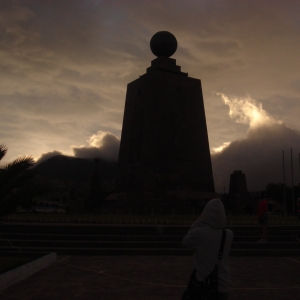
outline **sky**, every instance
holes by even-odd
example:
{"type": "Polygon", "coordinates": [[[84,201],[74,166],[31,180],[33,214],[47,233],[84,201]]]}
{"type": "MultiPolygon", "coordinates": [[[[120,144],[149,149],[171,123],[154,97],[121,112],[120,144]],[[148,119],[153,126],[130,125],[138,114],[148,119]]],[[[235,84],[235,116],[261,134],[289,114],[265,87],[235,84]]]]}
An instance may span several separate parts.
{"type": "Polygon", "coordinates": [[[144,74],[154,58],[149,46],[151,37],[158,31],[170,31],[176,36],[178,44],[177,51],[172,57],[190,77],[201,79],[216,191],[228,190],[230,174],[235,170],[242,170],[246,175],[249,190],[263,189],[268,182],[282,182],[282,150],[285,154],[286,183],[291,186],[291,148],[293,152],[294,185],[299,183],[300,122],[299,118],[300,82],[300,2],[292,0],[238,0],[159,0],[146,1],[128,0],[0,0],[0,144],[6,144],[9,150],[2,162],[2,166],[21,155],[30,155],[39,161],[60,153],[77,157],[92,157],[96,155],[111,160],[117,159],[127,84],[144,74]]]}

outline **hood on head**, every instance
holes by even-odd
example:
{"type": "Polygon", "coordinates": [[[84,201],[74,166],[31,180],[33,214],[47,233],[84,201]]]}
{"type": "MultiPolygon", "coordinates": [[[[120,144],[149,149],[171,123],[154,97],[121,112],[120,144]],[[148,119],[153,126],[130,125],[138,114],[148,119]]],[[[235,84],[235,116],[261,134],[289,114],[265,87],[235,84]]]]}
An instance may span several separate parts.
{"type": "Polygon", "coordinates": [[[226,223],[226,215],[225,211],[224,206],[220,199],[216,198],[209,201],[206,205],[200,218],[201,222],[206,224],[214,228],[224,228],[226,223]]]}

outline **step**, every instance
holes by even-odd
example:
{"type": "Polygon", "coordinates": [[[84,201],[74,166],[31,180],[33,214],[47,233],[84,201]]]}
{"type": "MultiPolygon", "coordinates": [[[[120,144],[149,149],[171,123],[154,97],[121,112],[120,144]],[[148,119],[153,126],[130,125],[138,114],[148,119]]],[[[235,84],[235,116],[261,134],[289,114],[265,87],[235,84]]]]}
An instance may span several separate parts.
{"type": "MultiPolygon", "coordinates": [[[[101,234],[106,235],[104,234],[115,232],[115,233],[119,232],[123,234],[129,233],[132,234],[147,234],[152,233],[167,234],[165,233],[172,234],[170,233],[178,234],[180,233],[185,234],[189,230],[190,226],[181,226],[159,225],[98,225],[86,225],[82,224],[74,225],[48,224],[16,225],[8,224],[10,225],[5,224],[0,227],[0,231],[4,233],[13,232],[17,231],[21,233],[55,233],[78,234],[83,234],[90,233],[101,234]]],[[[238,235],[245,232],[254,232],[258,233],[262,231],[259,226],[229,226],[225,227],[228,228],[238,235]]],[[[293,231],[298,232],[300,228],[299,226],[268,226],[268,230],[271,232],[293,231]]]]}
{"type": "MultiPolygon", "coordinates": [[[[22,248],[22,252],[55,252],[60,255],[102,255],[106,256],[119,255],[153,255],[151,256],[160,255],[192,256],[193,255],[192,251],[188,249],[181,249],[163,248],[159,249],[155,248],[144,249],[134,248],[121,249],[117,248],[74,248],[70,249],[64,248],[38,247],[40,248],[26,247],[22,248]]],[[[230,256],[293,256],[300,256],[300,249],[255,249],[257,250],[249,249],[231,249],[230,256]]],[[[11,248],[5,247],[0,247],[0,252],[11,251],[11,248]]],[[[15,248],[14,252],[19,252],[19,250],[15,248]]]]}
{"type": "MultiPolygon", "coordinates": [[[[0,246],[12,245],[16,247],[25,247],[29,246],[36,247],[45,247],[43,246],[52,247],[77,248],[143,248],[182,248],[183,246],[181,241],[94,241],[61,240],[12,240],[0,240],[0,246]]],[[[250,242],[239,242],[233,241],[232,248],[247,249],[259,249],[263,248],[274,249],[278,249],[282,248],[289,249],[300,249],[300,243],[296,240],[292,242],[270,242],[266,243],[250,242]]]]}
{"type": "MultiPolygon", "coordinates": [[[[125,226],[115,225],[55,225],[51,224],[37,225],[15,225],[8,224],[0,226],[0,251],[7,249],[14,251],[19,251],[18,247],[25,251],[53,251],[59,254],[102,255],[139,255],[190,255],[192,251],[183,247],[182,242],[183,236],[187,233],[189,226],[159,226],[147,225],[137,226],[129,225],[125,226]]],[[[261,236],[261,229],[257,226],[230,226],[235,235],[232,246],[231,255],[238,256],[238,255],[253,256],[299,255],[300,244],[296,239],[299,233],[299,226],[269,226],[268,235],[269,243],[265,244],[257,243],[261,236]]]]}
{"type": "MultiPolygon", "coordinates": [[[[4,240],[33,240],[37,241],[42,240],[59,240],[66,241],[64,240],[75,241],[138,241],[162,241],[181,242],[184,236],[172,235],[113,235],[88,235],[80,234],[82,235],[52,234],[34,234],[12,233],[0,233],[0,237],[4,240]]],[[[297,235],[288,235],[276,236],[268,235],[268,242],[295,242],[297,235]]],[[[260,239],[261,235],[251,236],[238,236],[234,235],[234,242],[256,242],[260,239]]]]}
{"type": "MultiPolygon", "coordinates": [[[[174,248],[146,248],[148,249],[142,248],[128,248],[124,249],[116,248],[69,248],[37,247],[39,248],[33,247],[21,247],[22,252],[33,252],[31,251],[40,252],[55,252],[59,255],[108,255],[106,256],[115,255],[183,255],[188,256],[193,254],[192,250],[187,249],[183,248],[182,249],[174,248]]],[[[0,247],[0,252],[11,251],[16,252],[20,252],[20,250],[16,248],[12,250],[8,247],[0,247]]]]}
{"type": "Polygon", "coordinates": [[[141,241],[145,240],[150,241],[182,241],[183,236],[173,235],[164,235],[166,236],[158,235],[86,235],[82,234],[78,235],[70,234],[71,235],[63,234],[36,234],[14,233],[0,233],[0,237],[3,239],[8,239],[8,240],[12,239],[17,240],[29,240],[27,239],[36,240],[44,240],[47,236],[47,240],[67,240],[88,241],[92,240],[97,241],[125,241],[129,240],[134,241],[141,241]]]}
{"type": "Polygon", "coordinates": [[[141,242],[137,241],[121,241],[123,242],[115,241],[107,241],[109,242],[101,241],[71,241],[41,240],[37,241],[33,240],[21,240],[0,241],[0,246],[7,246],[11,244],[15,247],[54,247],[61,248],[59,247],[66,248],[183,248],[182,242],[161,242],[145,241],[141,242]]]}
{"type": "Polygon", "coordinates": [[[254,249],[293,249],[300,250],[300,243],[297,241],[293,242],[289,242],[281,243],[275,242],[261,243],[255,242],[257,243],[243,242],[233,242],[232,247],[230,248],[235,249],[249,249],[247,250],[254,249]]]}

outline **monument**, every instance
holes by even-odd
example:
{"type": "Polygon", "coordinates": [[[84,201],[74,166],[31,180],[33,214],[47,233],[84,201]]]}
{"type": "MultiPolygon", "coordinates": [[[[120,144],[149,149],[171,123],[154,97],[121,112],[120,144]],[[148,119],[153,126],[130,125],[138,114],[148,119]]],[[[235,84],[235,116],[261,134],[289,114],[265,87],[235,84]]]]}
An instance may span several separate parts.
{"type": "Polygon", "coordinates": [[[240,170],[236,170],[230,175],[230,179],[229,194],[232,195],[244,195],[248,193],[247,185],[246,180],[246,175],[240,170]]]}
{"type": "Polygon", "coordinates": [[[177,51],[177,41],[174,35],[166,31],[160,31],[153,36],[150,42],[150,47],[153,53],[157,58],[152,61],[150,66],[145,74],[128,84],[125,105],[118,164],[117,190],[127,192],[138,191],[143,192],[148,191],[184,191],[210,193],[214,193],[214,185],[210,153],[201,83],[199,79],[188,77],[187,73],[181,72],[181,67],[176,65],[176,60],[169,57],[177,51]]]}
{"type": "Polygon", "coordinates": [[[251,215],[253,212],[254,203],[253,202],[255,201],[248,192],[246,179],[246,175],[240,170],[235,170],[230,176],[229,194],[230,204],[231,208],[230,206],[231,213],[236,214],[242,214],[251,215]]]}

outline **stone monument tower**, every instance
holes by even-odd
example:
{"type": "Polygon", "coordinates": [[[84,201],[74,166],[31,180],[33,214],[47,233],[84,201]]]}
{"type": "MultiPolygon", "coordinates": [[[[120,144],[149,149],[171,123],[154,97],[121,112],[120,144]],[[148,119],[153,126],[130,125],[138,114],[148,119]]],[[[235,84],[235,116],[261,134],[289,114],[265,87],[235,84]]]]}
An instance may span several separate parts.
{"type": "Polygon", "coordinates": [[[230,176],[230,180],[229,193],[231,195],[244,195],[248,193],[246,179],[246,175],[240,170],[236,170],[238,171],[234,171],[230,176]]]}
{"type": "Polygon", "coordinates": [[[249,194],[247,188],[246,175],[240,170],[235,170],[230,176],[229,194],[231,205],[231,212],[234,214],[241,214],[246,213],[247,215],[247,209],[249,212],[249,210],[253,212],[253,200],[249,194]]]}
{"type": "Polygon", "coordinates": [[[177,48],[177,41],[174,35],[166,31],[160,31],[153,36],[150,43],[150,47],[153,53],[157,58],[153,60],[146,73],[127,85],[127,89],[118,165],[118,176],[117,185],[119,191],[185,190],[204,192],[214,192],[214,185],[206,122],[201,84],[199,79],[188,77],[187,73],[181,72],[181,67],[176,65],[176,60],[171,58],[177,48]]]}

